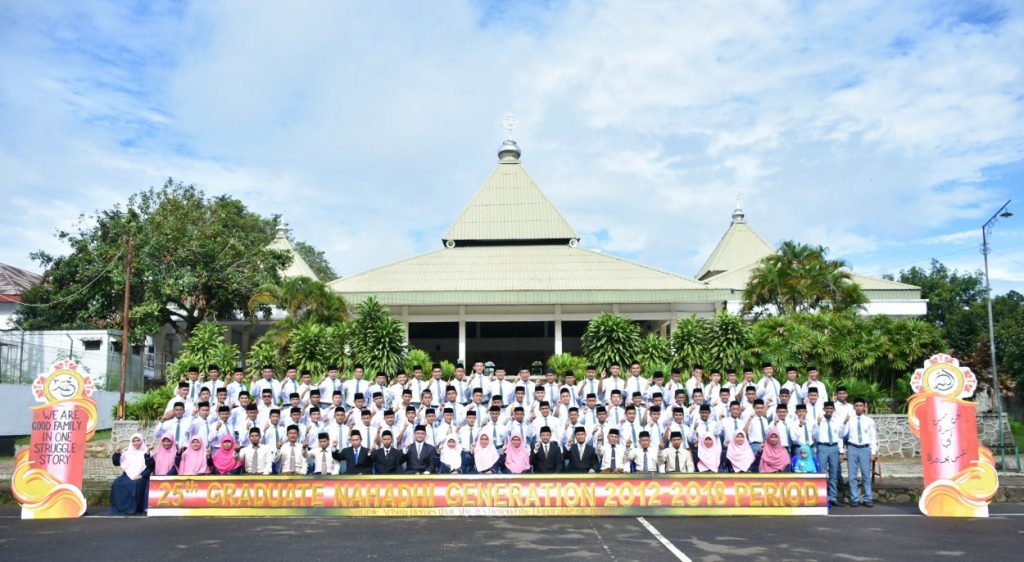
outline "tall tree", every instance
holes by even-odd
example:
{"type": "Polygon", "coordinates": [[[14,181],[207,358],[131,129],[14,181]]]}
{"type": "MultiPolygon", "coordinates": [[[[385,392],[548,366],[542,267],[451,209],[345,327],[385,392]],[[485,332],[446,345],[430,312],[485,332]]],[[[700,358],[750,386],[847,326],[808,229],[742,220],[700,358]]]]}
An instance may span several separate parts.
{"type": "Polygon", "coordinates": [[[978,338],[986,336],[985,313],[979,305],[984,304],[985,294],[984,280],[980,271],[971,273],[952,270],[937,260],[932,260],[929,269],[914,267],[900,272],[897,281],[921,287],[921,298],[928,300],[926,319],[940,328],[944,337],[954,353],[963,356],[976,347],[978,338]]]}
{"type": "Polygon", "coordinates": [[[787,241],[782,243],[776,253],[763,259],[753,272],[743,295],[745,313],[753,312],[758,315],[775,313],[786,314],[824,310],[842,311],[858,309],[868,301],[860,286],[853,282],[844,260],[827,259],[827,248],[787,241]]]}
{"type": "Polygon", "coordinates": [[[337,278],[338,276],[326,257],[324,252],[305,242],[292,240],[293,246],[297,254],[303,258],[317,276],[319,280],[326,283],[337,278]]]}
{"type": "Polygon", "coordinates": [[[114,328],[121,326],[121,290],[125,271],[122,261],[129,237],[134,243],[130,316],[139,337],[156,332],[163,324],[171,324],[186,336],[203,320],[235,319],[259,286],[280,281],[279,272],[289,261],[288,253],[267,249],[274,236],[276,220],[250,212],[242,202],[227,195],[208,196],[196,187],[169,180],[160,188],[151,188],[131,196],[123,207],[119,204],[81,219],[74,230],[58,232],[58,237],[72,248],[67,256],[55,256],[40,250],[32,255],[46,270],[43,282],[22,295],[25,306],[19,307],[19,325],[25,329],[114,328]]]}

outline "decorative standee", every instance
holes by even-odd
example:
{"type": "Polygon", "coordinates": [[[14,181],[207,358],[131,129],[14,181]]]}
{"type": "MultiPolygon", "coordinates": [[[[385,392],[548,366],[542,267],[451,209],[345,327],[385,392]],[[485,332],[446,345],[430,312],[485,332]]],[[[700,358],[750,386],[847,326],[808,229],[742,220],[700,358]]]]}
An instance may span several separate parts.
{"type": "Polygon", "coordinates": [[[31,408],[33,417],[30,446],[17,455],[11,485],[12,493],[22,506],[21,518],[26,519],[76,518],[84,514],[87,504],[81,490],[85,461],[85,444],[95,433],[98,417],[96,403],[91,397],[94,391],[93,381],[83,366],[70,359],[55,362],[49,373],[40,374],[33,383],[32,392],[39,405],[31,408]]]}
{"type": "Polygon", "coordinates": [[[921,441],[921,455],[925,488],[919,503],[921,512],[929,516],[969,517],[987,517],[989,502],[998,489],[998,477],[991,451],[979,443],[976,421],[976,404],[964,399],[972,397],[977,387],[976,377],[969,368],[961,367],[957,359],[947,354],[936,354],[924,362],[923,368],[916,370],[911,378],[911,385],[915,393],[908,402],[908,417],[911,430],[921,441]]]}

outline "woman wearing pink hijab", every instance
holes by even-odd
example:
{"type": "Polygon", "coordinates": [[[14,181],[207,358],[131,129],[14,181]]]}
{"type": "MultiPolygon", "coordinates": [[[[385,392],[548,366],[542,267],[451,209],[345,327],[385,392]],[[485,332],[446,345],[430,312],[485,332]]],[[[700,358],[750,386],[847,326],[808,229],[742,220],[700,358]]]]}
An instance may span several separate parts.
{"type": "Polygon", "coordinates": [[[751,472],[751,466],[753,465],[755,458],[753,451],[746,439],[744,432],[739,431],[734,434],[732,441],[729,444],[727,450],[727,456],[732,472],[737,473],[751,472]]]}
{"type": "Polygon", "coordinates": [[[177,467],[178,454],[173,437],[169,435],[164,435],[157,446],[153,453],[155,464],[154,474],[158,476],[173,475],[177,473],[177,467]]]}
{"type": "Polygon", "coordinates": [[[781,441],[779,433],[776,429],[771,429],[768,433],[762,448],[759,468],[759,472],[764,473],[770,473],[791,472],[790,461],[787,450],[781,445],[781,441]]]}
{"type": "Polygon", "coordinates": [[[234,438],[229,435],[225,435],[222,439],[219,446],[211,456],[211,464],[215,473],[221,475],[231,475],[238,474],[241,469],[243,460],[239,459],[234,438]]]}
{"type": "Polygon", "coordinates": [[[179,475],[192,475],[209,474],[209,469],[208,458],[206,448],[206,444],[202,437],[197,435],[190,438],[189,445],[183,452],[179,463],[178,472],[179,475]]]}
{"type": "Polygon", "coordinates": [[[474,464],[477,472],[481,474],[496,473],[499,469],[498,465],[500,457],[499,452],[494,446],[489,435],[485,432],[481,432],[473,449],[473,454],[474,464]]]}
{"type": "Polygon", "coordinates": [[[701,439],[698,449],[698,459],[697,468],[698,472],[718,472],[721,459],[721,445],[715,437],[709,434],[705,434],[701,439]]]}
{"type": "Polygon", "coordinates": [[[530,451],[523,444],[520,436],[514,434],[511,438],[505,449],[505,465],[507,470],[514,474],[520,474],[529,472],[531,468],[530,459],[530,451]]]}

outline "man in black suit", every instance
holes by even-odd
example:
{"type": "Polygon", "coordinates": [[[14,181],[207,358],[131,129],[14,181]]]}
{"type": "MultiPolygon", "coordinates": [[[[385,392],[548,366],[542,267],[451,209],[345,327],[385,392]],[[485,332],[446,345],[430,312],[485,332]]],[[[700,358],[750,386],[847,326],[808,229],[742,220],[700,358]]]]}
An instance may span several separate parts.
{"type": "Polygon", "coordinates": [[[560,446],[556,443],[551,441],[551,429],[547,426],[543,426],[540,431],[540,441],[536,443],[532,452],[530,461],[535,473],[554,473],[561,472],[563,468],[563,458],[560,446]]]}
{"type": "Polygon", "coordinates": [[[586,428],[582,426],[575,427],[575,441],[566,453],[565,457],[568,462],[568,472],[577,473],[595,473],[599,471],[600,465],[600,461],[593,446],[587,442],[587,435],[586,428]]]}
{"type": "Polygon", "coordinates": [[[396,474],[400,472],[404,456],[402,452],[393,446],[393,438],[390,430],[384,430],[381,435],[381,446],[373,450],[370,454],[370,458],[372,462],[375,474],[396,474]]]}
{"type": "Polygon", "coordinates": [[[354,475],[371,474],[373,466],[368,449],[361,446],[361,435],[359,430],[352,430],[350,437],[350,446],[343,449],[341,453],[342,459],[346,464],[347,469],[346,474],[354,475]]]}
{"type": "Polygon", "coordinates": [[[425,442],[426,432],[426,427],[423,425],[416,425],[414,433],[414,443],[410,445],[405,454],[406,466],[406,474],[428,474],[433,472],[434,468],[434,458],[436,455],[436,449],[430,444],[425,442]]]}

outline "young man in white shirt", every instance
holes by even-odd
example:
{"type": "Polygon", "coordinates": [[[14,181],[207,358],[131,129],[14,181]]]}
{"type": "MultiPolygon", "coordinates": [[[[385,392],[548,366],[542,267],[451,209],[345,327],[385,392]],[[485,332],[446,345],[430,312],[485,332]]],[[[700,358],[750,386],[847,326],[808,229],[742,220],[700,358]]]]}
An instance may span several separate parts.
{"type": "Polygon", "coordinates": [[[735,434],[739,432],[745,432],[748,419],[738,401],[733,400],[729,405],[729,415],[720,422],[723,429],[723,440],[726,444],[731,443],[735,434]]]}
{"type": "MultiPolygon", "coordinates": [[[[473,364],[467,380],[468,387],[472,389],[481,388],[483,392],[483,397],[485,401],[490,397],[491,378],[486,374],[484,362],[478,358],[473,364]]],[[[483,417],[483,412],[479,412],[477,417],[483,417]]]]}
{"type": "Polygon", "coordinates": [[[270,411],[267,421],[261,425],[261,431],[263,438],[262,444],[270,447],[276,451],[283,443],[285,438],[285,427],[280,420],[280,410],[275,408],[270,411]]]}
{"type": "Polygon", "coordinates": [[[866,414],[866,401],[860,397],[853,400],[854,414],[846,423],[847,447],[849,485],[851,494],[851,507],[856,507],[859,503],[869,508],[873,506],[872,489],[872,462],[877,460],[878,447],[876,426],[874,420],[866,414]],[[863,494],[860,494],[859,481],[863,488],[863,494]]]}
{"type": "Polygon", "coordinates": [[[659,456],[658,471],[662,473],[696,472],[693,462],[691,454],[686,445],[681,432],[675,431],[669,434],[669,446],[662,449],[659,456]]]}
{"type": "Polygon", "coordinates": [[[482,431],[491,435],[491,439],[493,446],[500,450],[504,445],[505,438],[508,433],[508,428],[501,416],[501,410],[500,406],[494,405],[489,408],[488,413],[489,419],[482,425],[482,431]]]}
{"type": "Polygon", "coordinates": [[[208,380],[202,383],[202,387],[209,389],[212,396],[216,396],[217,389],[226,388],[225,382],[220,379],[220,375],[221,375],[219,366],[215,364],[212,364],[207,367],[208,380]]]}
{"type": "Polygon", "coordinates": [[[563,442],[563,436],[564,424],[556,417],[551,415],[551,410],[550,405],[547,401],[539,403],[538,412],[531,425],[531,430],[534,435],[539,436],[541,427],[549,427],[551,430],[551,440],[558,443],[563,442]]]}
{"type": "Polygon", "coordinates": [[[312,375],[310,371],[306,370],[301,373],[298,388],[296,392],[299,396],[299,406],[304,407],[309,401],[309,394],[313,388],[317,388],[312,383],[312,375]]]}
{"type": "Polygon", "coordinates": [[[506,371],[504,367],[497,367],[494,372],[494,376],[490,379],[490,387],[487,393],[491,400],[495,397],[500,397],[503,405],[512,401],[513,394],[515,390],[515,384],[511,381],[507,379],[506,371]]]}
{"type": "MultiPolygon", "coordinates": [[[[280,382],[278,394],[275,398],[276,403],[281,404],[288,402],[290,395],[298,392],[299,383],[297,379],[297,368],[293,365],[289,365],[286,371],[285,378],[280,382]]],[[[305,374],[310,371],[304,371],[305,374]]]]}
{"type": "Polygon", "coordinates": [[[217,414],[217,418],[210,422],[209,427],[210,443],[211,447],[215,447],[219,445],[222,439],[226,436],[231,436],[234,438],[232,427],[230,420],[231,410],[227,405],[223,405],[218,408],[217,414]]]}
{"type": "Polygon", "coordinates": [[[342,457],[340,450],[330,445],[329,436],[326,432],[322,432],[318,434],[318,447],[308,450],[308,457],[313,463],[313,474],[320,475],[328,475],[339,474],[340,465],[340,461],[342,457]]]}
{"type": "Polygon", "coordinates": [[[249,430],[249,444],[239,451],[239,457],[243,462],[243,473],[257,475],[257,474],[268,475],[272,473],[275,451],[273,448],[261,445],[261,434],[259,428],[253,428],[249,430]]]}
{"type": "Polygon", "coordinates": [[[296,425],[289,425],[286,430],[287,439],[277,451],[275,457],[275,462],[280,468],[280,473],[288,475],[302,475],[306,474],[308,467],[306,456],[306,447],[299,440],[299,427],[296,425]]]}
{"type": "Polygon", "coordinates": [[[691,400],[693,399],[694,390],[699,389],[703,392],[704,381],[703,376],[704,371],[702,365],[696,364],[692,369],[690,378],[685,382],[684,387],[687,393],[687,397],[691,400]]]}
{"type": "Polygon", "coordinates": [[[665,396],[674,398],[677,390],[681,389],[685,391],[685,386],[681,379],[681,369],[677,368],[672,368],[670,374],[670,380],[665,385],[665,396]]]}
{"type": "Polygon", "coordinates": [[[634,473],[643,473],[650,474],[658,471],[659,447],[652,442],[651,435],[646,431],[639,433],[639,439],[637,445],[630,450],[629,455],[634,473]]]}
{"type": "Polygon", "coordinates": [[[649,385],[648,381],[642,377],[641,373],[642,369],[641,364],[637,361],[632,361],[629,367],[629,375],[625,381],[625,391],[628,396],[632,396],[639,391],[641,396],[645,395],[649,385]]]}
{"type": "Polygon", "coordinates": [[[834,404],[829,401],[824,404],[822,416],[818,418],[814,428],[814,438],[817,445],[817,458],[820,470],[828,475],[828,500],[830,505],[837,505],[838,492],[837,494],[841,459],[845,453],[844,439],[846,435],[847,424],[845,420],[840,420],[834,416],[834,404]]]}
{"type": "Polygon", "coordinates": [[[369,383],[364,380],[365,375],[365,371],[362,364],[356,364],[353,368],[353,375],[351,379],[347,380],[342,383],[342,389],[344,396],[345,405],[350,409],[355,406],[355,398],[365,394],[369,388],[369,383]]]}
{"type": "Polygon", "coordinates": [[[619,428],[621,438],[625,439],[625,444],[626,448],[632,448],[638,445],[639,439],[639,434],[644,431],[643,425],[638,418],[636,408],[632,405],[626,407],[625,412],[625,419],[619,428]]]}
{"type": "Polygon", "coordinates": [[[272,399],[280,394],[280,383],[274,377],[274,370],[272,366],[268,365],[264,365],[261,370],[261,374],[262,378],[253,382],[250,388],[250,395],[255,398],[257,397],[262,398],[264,390],[271,390],[272,399]]]}
{"type": "Polygon", "coordinates": [[[621,398],[621,394],[625,387],[624,381],[621,376],[621,365],[617,362],[613,362],[609,365],[607,373],[611,376],[606,377],[606,373],[602,371],[600,380],[599,393],[606,400],[610,402],[613,391],[618,390],[621,398]]]}
{"type": "Polygon", "coordinates": [[[781,385],[774,377],[775,373],[774,367],[770,363],[765,363],[762,367],[762,377],[758,382],[756,386],[757,390],[757,398],[764,400],[766,407],[773,405],[778,402],[778,395],[781,385]]]}
{"type": "Polygon", "coordinates": [[[829,399],[827,388],[821,380],[819,380],[819,370],[814,366],[808,366],[808,379],[802,386],[802,393],[805,397],[810,388],[815,388],[818,390],[819,398],[822,402],[828,401],[829,399]]]}
{"type": "Polygon", "coordinates": [[[190,437],[195,436],[201,437],[208,447],[211,442],[210,422],[213,421],[209,418],[210,406],[208,402],[200,402],[197,406],[197,415],[192,420],[189,432],[190,437]]]}
{"type": "Polygon", "coordinates": [[[763,399],[757,398],[754,402],[754,416],[748,419],[745,433],[751,448],[757,457],[766,438],[770,423],[766,415],[766,407],[763,399]]]}
{"type": "MultiPolygon", "coordinates": [[[[332,365],[328,367],[327,372],[323,379],[320,381],[316,388],[319,392],[319,395],[325,397],[331,397],[335,391],[342,391],[342,382],[339,378],[339,370],[336,366],[332,365]]],[[[312,392],[313,388],[309,390],[312,392]]]]}
{"type": "Polygon", "coordinates": [[[185,417],[185,404],[181,401],[173,403],[171,411],[170,418],[162,422],[157,428],[154,434],[157,444],[164,435],[170,435],[174,440],[175,444],[178,449],[184,449],[188,444],[189,437],[189,432],[191,425],[191,418],[185,417]]]}
{"type": "Polygon", "coordinates": [[[787,380],[781,386],[781,390],[788,390],[792,399],[799,403],[802,396],[802,387],[797,381],[799,373],[795,367],[789,366],[786,370],[786,374],[787,380]]]}
{"type": "Polygon", "coordinates": [[[173,408],[178,403],[182,404],[184,414],[190,417],[194,414],[196,409],[194,403],[188,399],[189,389],[189,384],[186,380],[178,383],[176,394],[170,399],[165,407],[162,420],[167,420],[171,418],[173,414],[173,408]]]}
{"type": "Polygon", "coordinates": [[[246,392],[248,395],[248,390],[244,382],[244,370],[241,368],[234,368],[232,375],[233,381],[227,384],[228,400],[228,405],[233,408],[238,405],[240,392],[246,392]]]}
{"type": "Polygon", "coordinates": [[[586,369],[584,378],[577,384],[576,393],[577,398],[582,401],[586,400],[589,395],[593,394],[599,402],[603,402],[599,393],[600,382],[596,379],[597,373],[596,366],[592,365],[588,365],[586,369]]]}
{"type": "Polygon", "coordinates": [[[717,404],[720,399],[721,379],[721,372],[717,369],[712,369],[710,376],[710,381],[705,384],[703,389],[705,398],[713,408],[717,404]]]}
{"type": "Polygon", "coordinates": [[[627,448],[619,443],[619,429],[612,428],[608,430],[606,437],[607,442],[601,455],[601,473],[626,473],[630,472],[627,448]]]}

